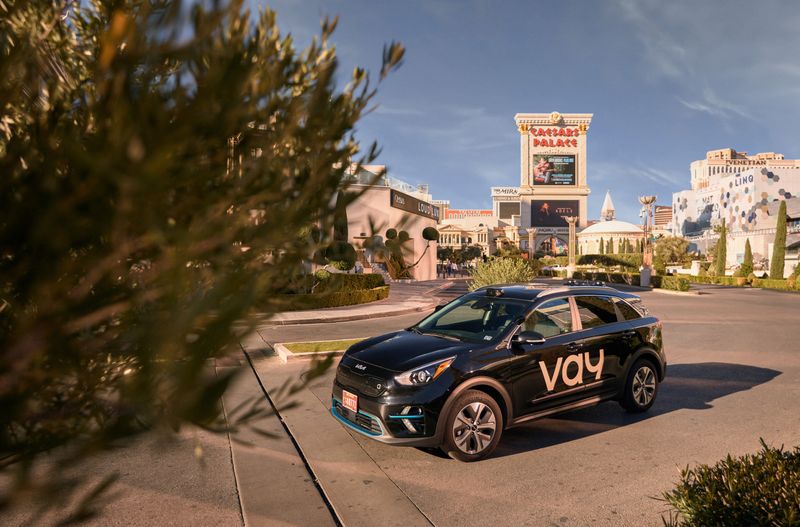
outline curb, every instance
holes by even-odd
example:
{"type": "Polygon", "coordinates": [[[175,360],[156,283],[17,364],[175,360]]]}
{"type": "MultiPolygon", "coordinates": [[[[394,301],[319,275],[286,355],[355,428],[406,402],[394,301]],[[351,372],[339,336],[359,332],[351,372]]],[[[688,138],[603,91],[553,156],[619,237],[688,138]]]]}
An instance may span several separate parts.
{"type": "Polygon", "coordinates": [[[658,288],[653,288],[652,291],[664,294],[678,295],[685,296],[683,295],[695,296],[699,296],[705,294],[700,291],[680,291],[658,288]]]}
{"type": "Polygon", "coordinates": [[[337,357],[338,356],[342,356],[346,350],[342,350],[319,352],[313,352],[293,353],[282,343],[275,343],[272,347],[282,363],[294,362],[304,360],[310,360],[314,358],[325,358],[329,356],[337,357]]]}
{"type": "Polygon", "coordinates": [[[436,307],[437,303],[431,303],[393,311],[387,311],[371,313],[350,315],[335,316],[327,318],[313,318],[293,320],[282,320],[268,319],[263,322],[266,324],[276,326],[327,323],[343,322],[395,316],[430,310],[436,307]]]}
{"type": "MultiPolygon", "coordinates": [[[[266,319],[264,323],[275,326],[311,324],[322,323],[332,323],[371,319],[409,314],[430,310],[438,306],[436,301],[431,303],[423,304],[412,307],[400,309],[392,311],[379,311],[372,313],[368,313],[348,315],[332,316],[328,318],[312,318],[292,320],[286,320],[266,319]]],[[[428,295],[434,295],[439,292],[453,286],[453,282],[447,282],[427,290],[421,294],[428,295]]]]}

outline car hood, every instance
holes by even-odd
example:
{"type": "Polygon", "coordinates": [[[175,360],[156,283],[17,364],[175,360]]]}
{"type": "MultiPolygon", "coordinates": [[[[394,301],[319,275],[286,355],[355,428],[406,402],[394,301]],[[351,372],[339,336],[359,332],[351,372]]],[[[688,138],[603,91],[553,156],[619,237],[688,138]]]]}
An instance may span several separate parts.
{"type": "Polygon", "coordinates": [[[430,335],[422,335],[408,331],[400,331],[364,340],[351,347],[346,353],[346,357],[392,371],[403,372],[439,359],[466,352],[474,347],[474,343],[460,342],[430,335]]]}

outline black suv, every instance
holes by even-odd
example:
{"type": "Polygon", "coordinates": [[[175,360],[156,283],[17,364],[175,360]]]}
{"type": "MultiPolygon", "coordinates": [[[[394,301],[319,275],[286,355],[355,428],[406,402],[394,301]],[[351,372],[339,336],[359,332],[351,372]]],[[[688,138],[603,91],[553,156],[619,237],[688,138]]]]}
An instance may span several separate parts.
{"type": "Polygon", "coordinates": [[[384,443],[425,447],[440,447],[457,460],[472,461],[486,457],[495,449],[505,428],[560,412],[590,406],[608,400],[617,400],[629,412],[644,412],[653,404],[666,369],[660,320],[648,314],[637,296],[602,286],[577,286],[554,288],[534,284],[487,287],[459,297],[408,329],[368,339],[349,348],[340,361],[332,390],[332,415],[350,428],[384,443]]]}

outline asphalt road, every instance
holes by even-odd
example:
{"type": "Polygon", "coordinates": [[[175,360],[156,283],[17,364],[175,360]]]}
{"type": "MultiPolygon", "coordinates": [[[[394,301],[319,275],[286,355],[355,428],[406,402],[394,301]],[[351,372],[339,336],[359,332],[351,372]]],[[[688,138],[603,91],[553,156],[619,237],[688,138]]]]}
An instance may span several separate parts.
{"type": "MultiPolygon", "coordinates": [[[[760,437],[772,445],[800,445],[800,296],[776,292],[744,289],[705,288],[705,294],[697,296],[642,292],[645,305],[664,321],[664,339],[669,362],[667,376],[654,406],[647,415],[629,415],[613,402],[528,424],[506,432],[493,458],[470,464],[457,462],[432,451],[382,445],[350,432],[351,438],[435,525],[661,525],[661,515],[669,508],[658,498],[678,480],[679,470],[688,465],[715,462],[729,453],[741,454],[758,450],[760,437]]],[[[370,335],[407,326],[414,317],[401,317],[302,330],[307,337],[330,338],[370,335]]],[[[328,399],[329,379],[313,390],[320,402],[328,399]]],[[[296,437],[302,447],[305,438],[296,437]]]]}
{"type": "MultiPolygon", "coordinates": [[[[258,329],[258,332],[267,343],[306,341],[315,339],[326,340],[367,337],[378,335],[408,327],[420,321],[432,311],[428,311],[393,317],[384,317],[357,321],[322,324],[307,324],[291,326],[264,326],[258,329]]],[[[435,295],[443,303],[467,292],[466,281],[457,281],[450,287],[435,295]]]]}

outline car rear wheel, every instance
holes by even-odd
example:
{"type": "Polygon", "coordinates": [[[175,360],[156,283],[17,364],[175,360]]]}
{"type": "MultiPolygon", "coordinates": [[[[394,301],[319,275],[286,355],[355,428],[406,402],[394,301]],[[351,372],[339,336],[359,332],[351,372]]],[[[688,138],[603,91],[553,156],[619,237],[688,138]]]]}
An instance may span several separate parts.
{"type": "Polygon", "coordinates": [[[468,462],[480,460],[490,455],[496,447],[500,439],[503,428],[503,417],[499,406],[495,400],[486,393],[476,390],[467,390],[458,397],[445,424],[445,438],[443,446],[443,450],[454,459],[468,462]]]}
{"type": "Polygon", "coordinates": [[[655,367],[651,361],[645,359],[641,359],[633,365],[629,372],[625,387],[625,392],[621,400],[621,404],[628,412],[637,413],[647,411],[652,405],[657,395],[659,382],[657,372],[655,367]]]}

